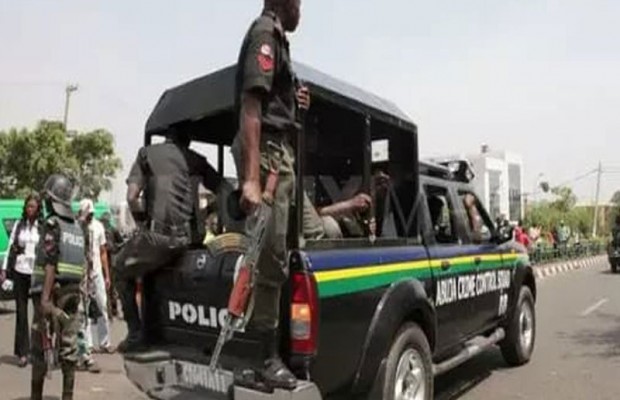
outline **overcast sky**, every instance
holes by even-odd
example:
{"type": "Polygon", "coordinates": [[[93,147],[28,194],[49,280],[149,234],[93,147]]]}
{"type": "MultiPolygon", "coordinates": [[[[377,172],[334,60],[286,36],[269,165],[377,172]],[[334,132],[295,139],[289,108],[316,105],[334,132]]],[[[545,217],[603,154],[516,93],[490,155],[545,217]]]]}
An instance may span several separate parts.
{"type": "MultiPolygon", "coordinates": [[[[565,182],[595,168],[599,159],[608,167],[620,171],[620,58],[620,2],[612,0],[471,0],[465,1],[443,0],[303,0],[302,25],[291,39],[294,58],[393,101],[417,122],[423,156],[477,151],[481,143],[522,154],[525,164],[526,192],[531,190],[539,173],[544,173],[551,184],[565,182]]],[[[130,0],[85,1],[81,0],[0,0],[0,129],[16,126],[33,126],[39,118],[62,118],[65,83],[74,82],[81,86],[72,101],[69,129],[107,128],[113,132],[125,166],[124,177],[142,140],[144,122],[163,90],[235,62],[244,32],[262,7],[262,0],[130,0]]],[[[592,176],[573,185],[583,200],[592,199],[596,181],[592,176]]],[[[620,174],[603,175],[603,201],[620,187],[620,174]]],[[[114,197],[121,198],[124,188],[119,183],[114,197]]]]}

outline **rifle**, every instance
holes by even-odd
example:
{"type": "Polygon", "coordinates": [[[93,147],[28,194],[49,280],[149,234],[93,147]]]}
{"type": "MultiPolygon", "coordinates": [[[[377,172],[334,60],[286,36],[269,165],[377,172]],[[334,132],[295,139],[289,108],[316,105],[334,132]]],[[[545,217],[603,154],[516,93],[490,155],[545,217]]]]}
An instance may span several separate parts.
{"type": "MultiPolygon", "coordinates": [[[[253,305],[252,295],[258,271],[256,265],[264,244],[265,235],[271,220],[273,201],[278,182],[279,165],[271,161],[270,169],[263,194],[263,200],[246,222],[246,233],[251,241],[248,250],[242,257],[235,281],[228,301],[226,318],[219,335],[209,366],[212,371],[216,369],[218,361],[225,343],[233,337],[235,331],[240,331],[246,326],[251,316],[253,305]]],[[[268,146],[273,147],[273,143],[269,142],[268,146]]]]}

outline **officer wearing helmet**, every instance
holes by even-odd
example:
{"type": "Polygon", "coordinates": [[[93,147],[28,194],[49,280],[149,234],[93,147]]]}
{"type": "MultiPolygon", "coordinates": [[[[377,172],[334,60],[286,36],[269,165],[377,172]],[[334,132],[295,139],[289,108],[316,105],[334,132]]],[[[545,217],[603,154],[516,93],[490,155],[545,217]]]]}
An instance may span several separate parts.
{"type": "Polygon", "coordinates": [[[43,394],[44,379],[47,373],[48,365],[45,358],[46,340],[55,332],[59,363],[63,374],[62,400],[73,400],[73,393],[76,363],[78,358],[77,335],[80,328],[80,320],[77,315],[81,297],[80,284],[86,271],[87,259],[85,242],[89,239],[84,236],[83,229],[75,219],[71,207],[73,186],[69,179],[62,175],[51,175],[46,182],[42,194],[43,202],[46,212],[46,219],[42,226],[41,239],[37,248],[33,278],[32,291],[35,306],[34,321],[32,327],[32,367],[31,400],[42,400],[43,394]]]}

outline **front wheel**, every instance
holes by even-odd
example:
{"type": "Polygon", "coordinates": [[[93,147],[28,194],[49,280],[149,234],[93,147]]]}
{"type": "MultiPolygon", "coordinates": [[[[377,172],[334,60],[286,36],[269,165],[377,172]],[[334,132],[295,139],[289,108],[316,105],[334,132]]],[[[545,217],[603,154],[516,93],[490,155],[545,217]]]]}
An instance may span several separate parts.
{"type": "Polygon", "coordinates": [[[386,364],[382,399],[387,400],[431,400],[433,396],[433,389],[434,379],[432,369],[432,363],[430,347],[427,339],[424,333],[416,323],[407,323],[400,330],[390,348],[386,364]]]}
{"type": "Polygon", "coordinates": [[[520,292],[517,306],[511,319],[507,327],[506,337],[500,344],[501,351],[504,358],[507,363],[512,366],[518,366],[526,364],[530,359],[534,349],[536,333],[536,322],[534,300],[531,290],[527,286],[523,286],[520,292]]]}

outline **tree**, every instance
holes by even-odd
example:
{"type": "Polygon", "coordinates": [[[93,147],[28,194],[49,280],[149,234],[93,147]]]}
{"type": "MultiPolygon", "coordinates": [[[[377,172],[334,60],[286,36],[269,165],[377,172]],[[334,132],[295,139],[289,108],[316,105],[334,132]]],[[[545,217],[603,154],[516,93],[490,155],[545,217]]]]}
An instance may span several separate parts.
{"type": "Polygon", "coordinates": [[[559,211],[564,213],[568,213],[577,203],[577,198],[570,187],[557,187],[550,190],[557,197],[551,204],[551,206],[559,211]]]}
{"type": "Polygon", "coordinates": [[[563,220],[574,232],[577,231],[586,236],[591,233],[594,219],[592,209],[587,207],[576,207],[577,199],[570,187],[557,187],[550,190],[556,197],[551,201],[542,201],[535,204],[529,209],[525,219],[526,224],[531,225],[539,225],[546,230],[550,231],[557,227],[563,220]]]}
{"type": "Polygon", "coordinates": [[[78,195],[80,198],[87,197],[96,199],[102,191],[111,189],[112,185],[112,180],[118,170],[122,167],[120,159],[115,156],[114,147],[114,140],[112,134],[104,130],[95,130],[95,131],[77,135],[70,141],[70,149],[77,161],[77,166],[76,176],[78,184],[78,195]]]}
{"type": "Polygon", "coordinates": [[[69,137],[65,134],[62,123],[54,121],[40,121],[34,130],[20,129],[11,129],[7,131],[0,131],[0,196],[6,198],[22,197],[28,192],[40,190],[48,176],[54,173],[64,173],[78,184],[80,195],[87,194],[96,200],[102,190],[110,189],[115,174],[121,167],[120,159],[114,154],[112,134],[102,129],[69,137]]]}
{"type": "Polygon", "coordinates": [[[616,191],[613,195],[610,202],[619,207],[620,207],[620,190],[618,191],[616,191]]]}

